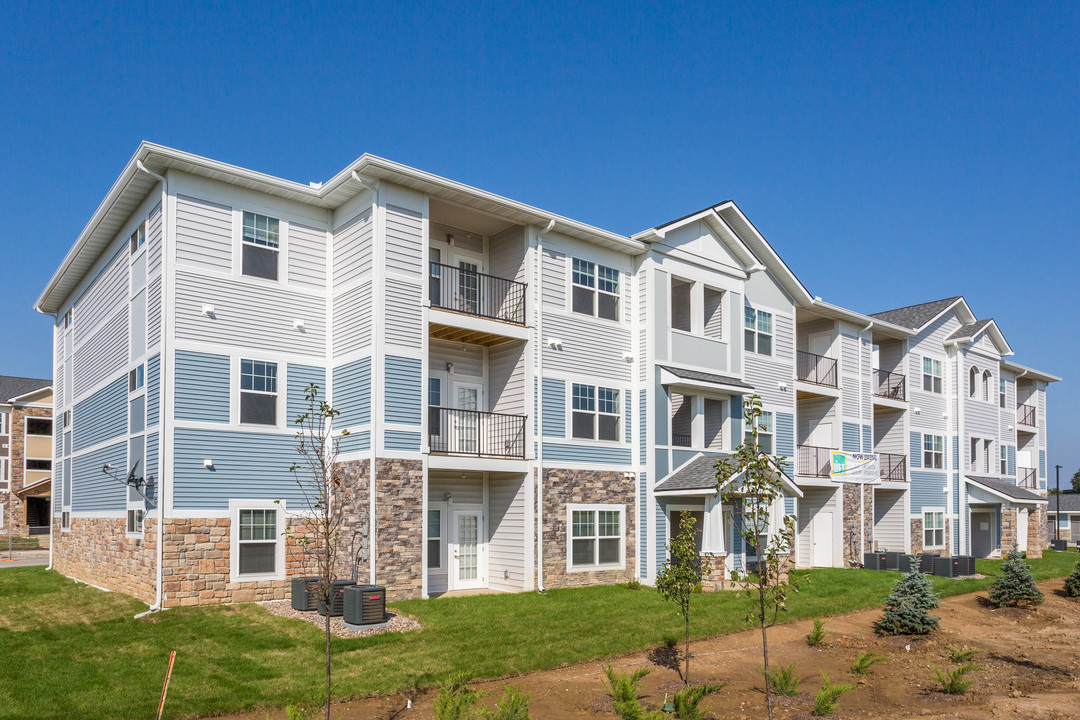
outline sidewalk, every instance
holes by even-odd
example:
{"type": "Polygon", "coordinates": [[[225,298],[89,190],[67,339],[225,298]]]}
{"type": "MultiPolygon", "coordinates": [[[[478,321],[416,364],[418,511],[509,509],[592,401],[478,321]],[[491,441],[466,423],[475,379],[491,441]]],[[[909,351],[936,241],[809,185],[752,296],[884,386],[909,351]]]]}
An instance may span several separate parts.
{"type": "Polygon", "coordinates": [[[47,565],[49,560],[49,553],[48,549],[27,550],[13,552],[11,561],[8,560],[8,553],[6,547],[0,549],[0,569],[8,567],[19,567],[43,565],[47,565]]]}

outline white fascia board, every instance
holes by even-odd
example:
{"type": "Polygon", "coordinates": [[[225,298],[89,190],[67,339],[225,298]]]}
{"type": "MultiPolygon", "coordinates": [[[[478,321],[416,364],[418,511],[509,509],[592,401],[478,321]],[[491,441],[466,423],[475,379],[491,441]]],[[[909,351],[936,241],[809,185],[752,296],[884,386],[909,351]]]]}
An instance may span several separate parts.
{"type": "Polygon", "coordinates": [[[33,403],[33,397],[43,394],[47,394],[52,392],[52,386],[48,385],[10,399],[2,404],[9,405],[13,405],[20,404],[24,405],[33,403]]]}
{"type": "Polygon", "coordinates": [[[984,485],[966,476],[963,476],[965,484],[973,486],[979,490],[1001,499],[1010,504],[1019,505],[1033,505],[1048,504],[1048,499],[1026,499],[1014,498],[1006,494],[984,485]]]}
{"type": "Polygon", "coordinates": [[[828,317],[850,321],[863,327],[872,324],[874,330],[886,330],[890,333],[903,337],[910,337],[916,334],[914,330],[882,320],[827,302],[815,297],[811,303],[811,308],[828,317]]]}
{"type": "Polygon", "coordinates": [[[1017,373],[1025,373],[1024,377],[1047,382],[1060,382],[1062,378],[1010,361],[1002,360],[1001,365],[1004,369],[1017,373]]]}

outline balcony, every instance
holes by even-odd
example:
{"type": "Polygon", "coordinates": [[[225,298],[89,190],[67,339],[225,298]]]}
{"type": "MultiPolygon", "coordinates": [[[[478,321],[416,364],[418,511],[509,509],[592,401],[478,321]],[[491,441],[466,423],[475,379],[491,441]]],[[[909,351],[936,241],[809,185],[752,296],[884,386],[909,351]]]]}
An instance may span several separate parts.
{"type": "Polygon", "coordinates": [[[692,447],[692,435],[681,433],[672,433],[672,445],[678,447],[692,447]]]}
{"type": "Polygon", "coordinates": [[[875,396],[898,401],[906,401],[906,376],[879,369],[873,370],[874,378],[874,388],[873,393],[875,396]]]}
{"type": "Polygon", "coordinates": [[[797,459],[796,474],[803,477],[826,478],[831,478],[832,448],[805,446],[798,446],[797,451],[797,459]]]}
{"type": "Polygon", "coordinates": [[[905,455],[884,453],[879,453],[880,469],[879,476],[881,480],[896,482],[907,482],[907,459],[905,455]]]}
{"type": "Polygon", "coordinates": [[[1023,404],[1017,408],[1017,422],[1019,425],[1023,425],[1031,427],[1036,427],[1036,410],[1035,406],[1023,404]]]}
{"type": "Polygon", "coordinates": [[[524,459],[526,450],[525,432],[527,416],[429,406],[429,451],[434,454],[458,455],[477,457],[511,459],[524,459]]]}
{"type": "Polygon", "coordinates": [[[1038,490],[1037,471],[1033,468],[1027,468],[1017,467],[1017,487],[1032,490],[1038,490]]]}
{"type": "Polygon", "coordinates": [[[834,388],[838,388],[837,359],[823,356],[804,351],[797,351],[797,379],[802,382],[834,388]]]}
{"type": "Polygon", "coordinates": [[[524,326],[526,322],[526,284],[476,271],[435,262],[429,262],[429,299],[431,307],[472,316],[524,326]]]}

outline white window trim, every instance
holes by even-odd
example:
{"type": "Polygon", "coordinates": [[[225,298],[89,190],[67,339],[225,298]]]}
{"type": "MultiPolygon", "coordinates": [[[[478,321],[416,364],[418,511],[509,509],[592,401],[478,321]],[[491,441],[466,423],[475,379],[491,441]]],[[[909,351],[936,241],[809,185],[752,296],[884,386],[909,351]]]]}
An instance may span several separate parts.
{"type": "Polygon", "coordinates": [[[625,446],[625,411],[628,389],[610,384],[603,385],[598,382],[586,380],[567,380],[565,384],[565,416],[566,440],[582,443],[594,444],[608,447],[625,446]],[[585,438],[575,437],[573,433],[573,388],[574,384],[590,386],[594,388],[594,402],[595,410],[591,411],[594,416],[594,438],[585,438]],[[599,391],[601,387],[606,389],[613,390],[619,393],[619,412],[615,415],[618,419],[617,440],[605,440],[599,439],[599,415],[613,416],[608,413],[601,413],[599,409],[599,391]]]}
{"type": "MultiPolygon", "coordinates": [[[[760,445],[760,437],[763,435],[770,437],[772,442],[772,452],[768,454],[776,457],[776,420],[778,412],[772,409],[762,408],[762,415],[768,414],[772,416],[772,426],[770,432],[763,432],[759,430],[758,436],[760,445]]],[[[741,442],[745,442],[751,434],[750,428],[747,428],[747,422],[744,415],[739,421],[743,430],[741,442]]]]}
{"type": "Polygon", "coordinates": [[[129,505],[125,514],[125,537],[132,539],[140,539],[144,537],[145,529],[145,512],[144,508],[138,507],[132,507],[129,500],[129,505]],[[128,516],[132,513],[142,513],[139,523],[138,529],[134,531],[128,530],[128,516]]]}
{"type": "Polygon", "coordinates": [[[761,308],[750,303],[749,306],[755,313],[754,328],[747,328],[745,322],[745,312],[747,305],[744,303],[743,316],[743,352],[749,354],[758,355],[762,357],[775,357],[776,345],[776,313],[771,310],[761,308]],[[758,329],[758,315],[762,312],[769,314],[772,320],[772,330],[769,332],[765,332],[758,329]],[[759,351],[759,339],[762,334],[770,337],[770,353],[763,353],[759,351]],[[755,336],[754,345],[754,351],[745,350],[745,333],[748,331],[753,332],[755,336]]]}
{"type": "MultiPolygon", "coordinates": [[[[577,318],[585,318],[613,326],[622,327],[629,324],[625,291],[627,282],[630,275],[622,270],[595,260],[588,259],[584,257],[567,254],[564,257],[565,268],[564,301],[564,313],[577,318]],[[595,312],[599,302],[594,301],[594,314],[581,313],[573,311],[573,288],[577,285],[573,281],[573,262],[574,258],[587,262],[591,262],[595,266],[602,265],[608,268],[616,270],[619,274],[619,291],[618,296],[619,318],[615,320],[599,317],[595,312]]],[[[598,287],[589,288],[597,293],[601,292],[598,287]]]]}
{"type": "Polygon", "coordinates": [[[233,252],[231,274],[241,281],[272,287],[288,286],[289,242],[290,221],[277,209],[256,205],[248,204],[243,207],[234,207],[232,215],[233,252]],[[244,211],[277,219],[279,223],[278,252],[278,273],[276,281],[243,274],[243,248],[245,244],[271,249],[267,246],[244,242],[243,233],[243,215],[244,211]]]}
{"type": "Polygon", "coordinates": [[[568,504],[566,506],[565,523],[566,559],[567,573],[593,572],[625,569],[626,553],[627,517],[625,504],[568,504]],[[618,563],[598,564],[583,566],[575,566],[572,562],[573,523],[572,525],[573,511],[618,511],[620,515],[620,559],[618,563]]]}
{"type": "Polygon", "coordinates": [[[944,549],[948,542],[948,538],[946,530],[946,523],[947,515],[944,508],[923,508],[921,515],[922,524],[923,542],[923,550],[944,549]],[[926,523],[926,514],[941,514],[941,522],[942,544],[939,545],[935,544],[931,545],[926,543],[926,534],[927,530],[926,523]]]}
{"type": "Polygon", "coordinates": [[[232,425],[248,429],[286,429],[290,421],[285,416],[287,412],[287,370],[288,362],[277,358],[269,358],[264,355],[253,355],[234,355],[231,362],[232,370],[230,379],[232,400],[230,416],[232,425]],[[277,382],[275,414],[276,418],[275,424],[265,424],[245,423],[241,422],[241,412],[240,408],[242,392],[252,392],[258,394],[271,394],[257,391],[241,391],[241,367],[244,360],[273,363],[277,366],[277,382]]]}
{"type": "Polygon", "coordinates": [[[945,462],[945,457],[946,437],[943,435],[939,435],[932,433],[922,432],[921,437],[922,469],[936,471],[946,471],[945,462]],[[936,454],[940,454],[942,458],[942,464],[940,468],[927,465],[926,460],[926,447],[925,440],[927,436],[942,439],[941,451],[932,451],[936,454]]]}
{"type": "Polygon", "coordinates": [[[230,531],[230,551],[229,570],[231,583],[245,583],[269,580],[285,580],[285,550],[286,500],[244,500],[230,499],[229,504],[230,531]],[[239,515],[241,510],[261,510],[264,509],[276,509],[277,531],[275,557],[275,573],[250,574],[239,575],[239,515]]]}
{"type": "MultiPolygon", "coordinates": [[[[945,395],[945,367],[946,363],[943,359],[929,355],[922,355],[920,358],[920,380],[919,391],[937,395],[945,395]],[[927,374],[925,370],[925,359],[929,359],[934,362],[940,363],[941,369],[941,375],[928,374],[933,378],[939,378],[941,381],[941,391],[929,390],[925,389],[925,378],[927,374]]],[[[933,387],[933,382],[930,386],[933,387]]]]}
{"type": "MultiPolygon", "coordinates": [[[[448,513],[447,502],[428,501],[428,512],[438,511],[440,515],[440,527],[438,565],[434,566],[429,565],[425,566],[425,573],[444,574],[448,572],[447,555],[447,523],[448,513]]],[[[429,529],[427,516],[425,519],[424,541],[425,545],[436,538],[428,536],[429,529]]],[[[429,562],[431,558],[429,550],[428,555],[429,562]]]]}
{"type": "Polygon", "coordinates": [[[43,437],[54,438],[55,426],[54,419],[50,416],[26,416],[23,418],[24,422],[24,437],[43,437]],[[29,432],[29,420],[48,420],[54,423],[53,428],[53,433],[47,434],[35,434],[29,432]]]}

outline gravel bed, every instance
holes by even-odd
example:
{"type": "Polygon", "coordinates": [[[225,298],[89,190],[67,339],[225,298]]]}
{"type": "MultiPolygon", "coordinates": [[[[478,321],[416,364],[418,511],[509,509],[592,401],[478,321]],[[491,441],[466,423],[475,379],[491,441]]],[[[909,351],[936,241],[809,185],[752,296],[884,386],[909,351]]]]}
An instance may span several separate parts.
{"type": "MultiPolygon", "coordinates": [[[[389,632],[402,632],[422,628],[421,623],[414,618],[388,611],[388,622],[382,626],[357,630],[350,629],[340,617],[332,617],[330,624],[331,633],[342,638],[359,638],[389,632]]],[[[283,617],[301,620],[312,624],[321,629],[325,628],[325,618],[314,611],[299,611],[292,609],[290,600],[276,600],[258,603],[271,613],[283,617]]]]}

